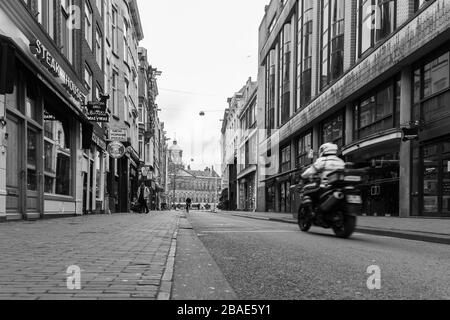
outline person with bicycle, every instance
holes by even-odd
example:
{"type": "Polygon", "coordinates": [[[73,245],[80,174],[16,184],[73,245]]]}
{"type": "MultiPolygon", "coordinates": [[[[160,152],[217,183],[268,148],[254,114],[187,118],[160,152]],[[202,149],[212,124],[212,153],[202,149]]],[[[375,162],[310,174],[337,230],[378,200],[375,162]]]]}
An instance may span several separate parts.
{"type": "Polygon", "coordinates": [[[187,198],[186,201],[186,211],[188,214],[191,206],[192,200],[189,198],[187,198]]]}

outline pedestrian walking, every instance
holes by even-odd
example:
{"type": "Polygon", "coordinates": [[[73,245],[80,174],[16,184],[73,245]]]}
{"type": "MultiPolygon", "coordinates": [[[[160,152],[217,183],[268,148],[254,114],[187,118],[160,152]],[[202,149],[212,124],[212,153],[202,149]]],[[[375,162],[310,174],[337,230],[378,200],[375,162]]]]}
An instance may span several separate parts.
{"type": "Polygon", "coordinates": [[[145,214],[148,214],[149,212],[148,203],[147,203],[150,192],[149,188],[142,182],[140,187],[139,187],[137,192],[138,196],[138,201],[141,208],[140,213],[144,213],[143,211],[145,210],[145,214]]]}
{"type": "Polygon", "coordinates": [[[186,201],[186,212],[189,213],[189,211],[192,201],[190,198],[187,198],[186,201]]]}

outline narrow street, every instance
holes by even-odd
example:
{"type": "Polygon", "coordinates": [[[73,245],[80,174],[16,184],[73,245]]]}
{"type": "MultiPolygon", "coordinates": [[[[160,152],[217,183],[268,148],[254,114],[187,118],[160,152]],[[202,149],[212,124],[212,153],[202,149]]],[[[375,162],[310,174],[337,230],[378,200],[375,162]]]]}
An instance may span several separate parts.
{"type": "Polygon", "coordinates": [[[232,216],[226,213],[218,214],[193,212],[180,226],[178,238],[174,288],[172,298],[177,299],[193,299],[204,297],[211,299],[219,299],[233,297],[241,300],[262,299],[284,300],[291,299],[450,299],[450,275],[448,271],[450,260],[448,245],[437,244],[362,234],[355,234],[351,240],[341,240],[333,236],[331,231],[313,228],[310,234],[301,233],[296,225],[274,222],[255,220],[232,216]],[[367,268],[373,265],[379,266],[381,270],[381,290],[369,290],[367,286],[368,275],[367,268]]]}

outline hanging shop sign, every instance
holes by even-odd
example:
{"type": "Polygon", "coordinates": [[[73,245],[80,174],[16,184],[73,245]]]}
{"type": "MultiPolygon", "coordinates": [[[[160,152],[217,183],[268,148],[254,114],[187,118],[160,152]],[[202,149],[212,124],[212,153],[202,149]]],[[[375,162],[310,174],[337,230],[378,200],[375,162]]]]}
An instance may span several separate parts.
{"type": "Polygon", "coordinates": [[[107,150],[110,157],[114,159],[118,159],[122,158],[125,154],[126,153],[126,149],[124,145],[121,142],[117,141],[112,141],[108,146],[107,150]]]}
{"type": "Polygon", "coordinates": [[[30,42],[29,48],[31,52],[41,63],[54,77],[59,79],[61,84],[73,98],[80,102],[84,102],[84,96],[82,92],[76,85],[73,80],[69,77],[56,60],[53,56],[41,42],[38,38],[30,42]]]}
{"type": "Polygon", "coordinates": [[[87,105],[87,117],[91,122],[108,123],[109,121],[109,116],[106,109],[106,101],[97,101],[93,102],[88,102],[87,105]]]}
{"type": "Polygon", "coordinates": [[[127,142],[128,140],[128,133],[127,129],[123,129],[119,128],[120,129],[115,129],[111,128],[109,131],[109,140],[112,141],[127,142]]]}
{"type": "Polygon", "coordinates": [[[99,147],[103,150],[105,150],[107,149],[107,145],[105,141],[95,133],[93,133],[92,137],[92,141],[99,147]]]}

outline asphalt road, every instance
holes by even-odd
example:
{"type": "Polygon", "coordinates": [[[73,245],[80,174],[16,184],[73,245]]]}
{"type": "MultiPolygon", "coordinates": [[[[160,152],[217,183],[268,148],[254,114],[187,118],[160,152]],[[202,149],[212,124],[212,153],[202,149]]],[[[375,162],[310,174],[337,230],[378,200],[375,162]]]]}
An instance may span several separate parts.
{"type": "Polygon", "coordinates": [[[334,237],[331,231],[317,228],[313,228],[310,233],[301,233],[296,225],[249,219],[223,214],[201,213],[196,212],[189,214],[185,227],[180,232],[185,235],[179,241],[176,261],[174,290],[175,298],[186,299],[194,299],[199,297],[212,299],[233,298],[248,300],[256,299],[287,300],[346,299],[450,299],[450,247],[445,245],[369,235],[355,234],[351,240],[342,240],[334,237]],[[371,275],[367,273],[367,268],[374,265],[379,267],[381,272],[381,289],[369,290],[366,283],[371,275]],[[206,292],[196,296],[191,292],[206,292]],[[192,272],[193,268],[198,268],[201,272],[192,272]]]}

